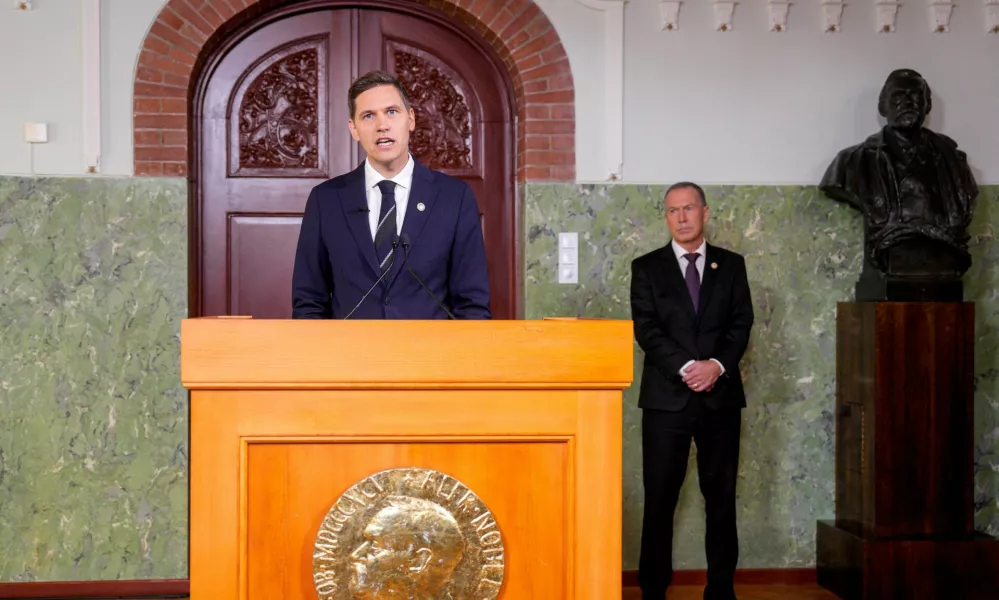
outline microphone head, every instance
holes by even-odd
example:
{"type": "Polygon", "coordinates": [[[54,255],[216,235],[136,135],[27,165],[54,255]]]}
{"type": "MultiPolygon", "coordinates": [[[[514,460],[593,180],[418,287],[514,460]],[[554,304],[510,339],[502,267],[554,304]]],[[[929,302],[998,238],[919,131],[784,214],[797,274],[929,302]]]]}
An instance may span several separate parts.
{"type": "Polygon", "coordinates": [[[398,246],[400,242],[400,239],[398,234],[394,234],[392,235],[391,244],[393,248],[394,248],[398,246]]]}
{"type": "Polygon", "coordinates": [[[409,246],[410,244],[410,239],[408,234],[404,233],[403,233],[401,237],[401,242],[403,246],[409,246]]]}

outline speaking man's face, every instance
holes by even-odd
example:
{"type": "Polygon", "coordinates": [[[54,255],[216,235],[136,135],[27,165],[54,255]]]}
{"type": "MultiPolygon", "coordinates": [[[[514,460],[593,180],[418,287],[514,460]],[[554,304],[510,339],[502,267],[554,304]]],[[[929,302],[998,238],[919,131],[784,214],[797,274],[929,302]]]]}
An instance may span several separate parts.
{"type": "Polygon", "coordinates": [[[372,88],[358,95],[355,101],[355,112],[348,123],[352,138],[360,143],[374,167],[384,175],[388,172],[396,172],[405,166],[408,157],[410,133],[415,129],[415,111],[411,108],[407,109],[401,94],[393,85],[384,84],[372,88]]]}

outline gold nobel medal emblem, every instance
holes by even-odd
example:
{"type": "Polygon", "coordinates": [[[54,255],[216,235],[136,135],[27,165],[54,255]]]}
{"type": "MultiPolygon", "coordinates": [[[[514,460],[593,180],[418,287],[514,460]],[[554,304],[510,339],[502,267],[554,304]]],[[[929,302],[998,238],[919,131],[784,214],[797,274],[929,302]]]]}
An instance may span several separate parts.
{"type": "Polygon", "coordinates": [[[402,468],[382,471],[360,480],[340,496],[325,515],[316,537],[313,559],[314,584],[320,600],[358,599],[365,600],[399,599],[418,600],[495,600],[501,590],[505,568],[504,546],[500,528],[484,503],[464,484],[445,474],[431,469],[402,468]]]}

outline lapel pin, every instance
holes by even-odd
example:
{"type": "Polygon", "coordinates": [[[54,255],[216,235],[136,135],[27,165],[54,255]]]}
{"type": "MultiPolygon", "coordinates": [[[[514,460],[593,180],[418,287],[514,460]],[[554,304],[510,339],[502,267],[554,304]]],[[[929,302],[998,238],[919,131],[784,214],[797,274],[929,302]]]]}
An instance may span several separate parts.
{"type": "Polygon", "coordinates": [[[717,263],[713,262],[712,264],[711,262],[711,268],[713,269],[717,269],[718,267],[717,263]]]}
{"type": "Polygon", "coordinates": [[[422,212],[423,211],[425,210],[425,204],[423,203],[418,203],[417,206],[417,210],[422,212]]]}

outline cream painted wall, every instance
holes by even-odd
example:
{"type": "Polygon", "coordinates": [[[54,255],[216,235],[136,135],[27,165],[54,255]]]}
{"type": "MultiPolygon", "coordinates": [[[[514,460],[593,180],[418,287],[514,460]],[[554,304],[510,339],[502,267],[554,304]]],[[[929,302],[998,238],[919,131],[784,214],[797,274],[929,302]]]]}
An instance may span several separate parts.
{"type": "Polygon", "coordinates": [[[103,172],[111,174],[132,174],[133,168],[132,93],[138,54],[147,32],[165,0],[101,0],[102,4],[102,62],[102,120],[103,172]]]}
{"type": "MultiPolygon", "coordinates": [[[[981,183],[999,183],[999,120],[993,118],[999,102],[999,36],[985,33],[984,9],[978,1],[957,6],[949,34],[931,33],[926,3],[908,3],[899,8],[897,33],[875,33],[874,3],[851,3],[845,7],[841,34],[821,33],[818,2],[792,4],[786,33],[769,33],[764,0],[746,0],[737,4],[732,32],[713,31],[712,6],[706,2],[686,2],[681,6],[679,31],[661,31],[658,0],[629,0],[624,10],[624,43],[623,182],[664,182],[690,178],[706,183],[815,183],[836,150],[857,142],[880,126],[874,103],[882,80],[893,67],[909,66],[922,71],[936,91],[930,127],[953,136],[969,154],[981,183]]],[[[32,12],[14,11],[0,1],[0,53],[19,59],[0,61],[0,81],[7,92],[0,104],[0,174],[84,174],[82,126],[80,0],[35,0],[32,12]],[[33,165],[22,133],[25,121],[44,121],[50,125],[50,142],[33,148],[33,165]]],[[[536,0],[553,22],[569,55],[577,90],[577,176],[580,181],[607,180],[606,80],[605,57],[610,46],[605,35],[605,12],[589,7],[605,5],[604,0],[536,0]]],[[[132,174],[131,105],[132,78],[141,41],[164,0],[102,0],[102,176],[132,174]]]]}
{"type": "Polygon", "coordinates": [[[732,31],[713,32],[712,5],[703,1],[683,2],[677,32],[657,31],[658,1],[634,0],[626,8],[625,151],[625,180],[632,182],[668,182],[688,178],[714,184],[816,184],[838,149],[857,143],[883,125],[877,113],[877,97],[885,77],[895,68],[910,67],[923,73],[934,92],[929,127],[954,138],[967,153],[981,183],[999,183],[999,35],[987,34],[982,0],[957,2],[949,34],[930,31],[928,1],[903,2],[898,12],[896,33],[877,33],[874,1],[846,2],[840,34],[822,33],[818,0],[792,3],[785,33],[768,33],[766,5],[763,0],[743,0],[736,6],[732,31]]]}
{"type": "MultiPolygon", "coordinates": [[[[33,11],[12,11],[12,1],[0,0],[0,55],[19,59],[0,61],[0,79],[6,92],[0,102],[0,174],[81,175],[86,173],[83,149],[82,58],[81,0],[33,0],[33,11]],[[49,142],[31,147],[23,138],[24,124],[29,121],[48,123],[49,142]]],[[[101,0],[101,69],[102,175],[130,175],[132,171],[131,113],[133,75],[141,42],[165,0],[101,0]]]]}
{"type": "Polygon", "coordinates": [[[73,0],[35,0],[35,10],[27,12],[13,11],[11,2],[0,2],[0,56],[5,57],[0,63],[0,87],[4,92],[0,98],[0,174],[61,173],[80,173],[84,171],[81,105],[82,87],[80,53],[81,2],[73,0]],[[24,122],[47,122],[49,142],[32,148],[24,140],[24,122]]]}
{"type": "Polygon", "coordinates": [[[602,148],[604,137],[602,126],[604,110],[603,85],[604,77],[603,64],[606,46],[604,38],[604,12],[585,7],[576,0],[534,0],[549,18],[561,38],[572,69],[576,94],[576,122],[577,178],[583,180],[604,180],[604,166],[602,148]]]}

